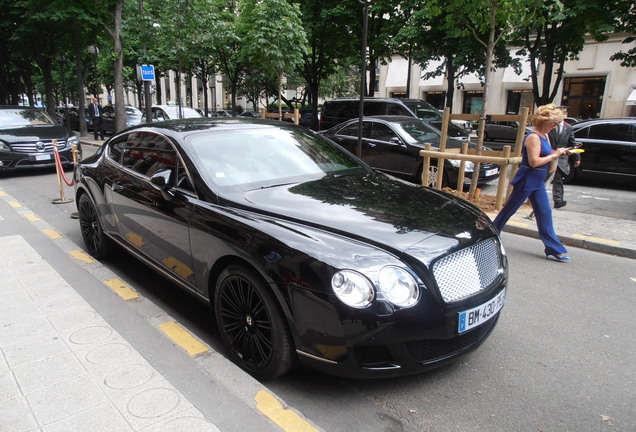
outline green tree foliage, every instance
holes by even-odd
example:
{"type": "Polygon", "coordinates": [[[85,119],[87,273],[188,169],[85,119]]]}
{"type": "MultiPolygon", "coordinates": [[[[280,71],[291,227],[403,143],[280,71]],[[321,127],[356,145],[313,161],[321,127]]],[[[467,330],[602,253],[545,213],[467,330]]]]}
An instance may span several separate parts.
{"type": "Polygon", "coordinates": [[[563,76],[565,61],[575,59],[584,47],[586,39],[589,36],[598,41],[606,40],[608,32],[614,31],[613,23],[614,19],[611,12],[604,2],[600,2],[596,0],[537,0],[535,4],[535,11],[531,16],[529,23],[521,28],[515,34],[515,38],[510,42],[516,46],[524,47],[520,52],[529,56],[532,73],[533,91],[535,104],[542,105],[553,101],[563,76]],[[542,81],[539,83],[539,73],[540,67],[543,71],[542,81]]]}
{"type": "MultiPolygon", "coordinates": [[[[633,44],[636,40],[636,4],[630,0],[616,0],[608,5],[612,10],[612,14],[615,18],[614,24],[617,31],[626,33],[629,35],[622,40],[623,44],[633,44]]],[[[626,67],[636,67],[636,46],[633,46],[626,51],[621,51],[613,55],[610,59],[614,61],[620,61],[621,66],[626,67]]]]}
{"type": "MultiPolygon", "coordinates": [[[[353,61],[360,61],[355,57],[359,51],[359,38],[361,26],[360,15],[352,6],[351,0],[303,0],[298,2],[305,31],[307,35],[308,46],[307,51],[303,53],[303,61],[298,69],[308,88],[308,97],[313,113],[312,120],[313,128],[317,128],[318,101],[324,80],[334,77],[348,67],[353,61]]],[[[331,88],[326,94],[333,95],[335,90],[331,88]]],[[[342,91],[351,91],[346,85],[342,91]]],[[[342,94],[339,89],[336,94],[342,94]]]]}
{"type": "Polygon", "coordinates": [[[282,86],[283,76],[286,72],[294,69],[300,65],[304,55],[307,51],[307,43],[306,34],[302,26],[300,10],[297,4],[291,4],[286,0],[245,0],[241,5],[238,25],[239,33],[242,34],[248,57],[252,63],[273,71],[278,76],[279,98],[279,117],[282,118],[282,86]]]}

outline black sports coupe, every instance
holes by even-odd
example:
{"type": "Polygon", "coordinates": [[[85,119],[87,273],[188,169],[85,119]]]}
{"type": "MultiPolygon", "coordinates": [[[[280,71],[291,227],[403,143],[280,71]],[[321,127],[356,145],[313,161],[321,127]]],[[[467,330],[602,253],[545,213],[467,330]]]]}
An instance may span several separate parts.
{"type": "Polygon", "coordinates": [[[106,257],[116,242],[169,279],[210,302],[222,338],[234,362],[259,379],[271,379],[287,372],[298,363],[333,374],[352,377],[385,377],[414,373],[444,364],[480,345],[494,329],[504,303],[507,280],[507,259],[499,237],[486,215],[469,203],[445,193],[396,179],[373,169],[331,141],[307,129],[282,122],[235,118],[221,119],[201,118],[165,121],[133,127],[111,137],[97,153],[78,164],[75,173],[80,226],[88,252],[96,258],[106,257]]]}

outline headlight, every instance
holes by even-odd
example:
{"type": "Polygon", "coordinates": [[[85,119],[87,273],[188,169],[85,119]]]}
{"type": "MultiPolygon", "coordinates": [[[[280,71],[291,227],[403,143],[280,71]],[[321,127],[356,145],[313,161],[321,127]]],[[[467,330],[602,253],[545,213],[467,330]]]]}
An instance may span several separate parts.
{"type": "Polygon", "coordinates": [[[332,287],[336,295],[341,301],[349,306],[357,308],[362,308],[368,305],[373,300],[374,292],[371,282],[365,277],[359,273],[349,270],[343,270],[336,273],[332,278],[332,287]]]}
{"type": "Polygon", "coordinates": [[[419,298],[419,289],[417,283],[411,274],[399,267],[393,266],[386,266],[379,271],[379,289],[388,301],[397,306],[405,307],[409,307],[415,304],[419,298]]]}
{"type": "Polygon", "coordinates": [[[11,151],[10,147],[6,144],[4,142],[0,141],[0,150],[9,151],[11,151]]]}
{"type": "Polygon", "coordinates": [[[68,138],[67,143],[68,146],[77,145],[79,145],[80,141],[75,135],[73,135],[68,138]]]}
{"type": "MultiPolygon", "coordinates": [[[[474,168],[474,163],[471,161],[466,161],[465,167],[465,171],[472,172],[474,168]]],[[[455,167],[459,168],[461,161],[459,160],[455,160],[449,159],[449,162],[455,167]]]]}

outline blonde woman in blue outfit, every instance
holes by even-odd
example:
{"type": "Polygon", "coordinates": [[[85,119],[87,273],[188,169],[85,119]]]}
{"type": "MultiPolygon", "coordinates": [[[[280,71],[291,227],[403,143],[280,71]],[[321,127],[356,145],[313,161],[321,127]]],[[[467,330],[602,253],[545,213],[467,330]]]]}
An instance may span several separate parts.
{"type": "Polygon", "coordinates": [[[564,262],[571,259],[565,255],[567,251],[554,232],[551,207],[544,182],[548,173],[548,168],[551,162],[561,156],[567,155],[567,149],[559,148],[553,151],[548,138],[548,133],[565,118],[564,112],[553,104],[549,104],[538,107],[533,117],[534,130],[528,133],[524,139],[522,153],[522,162],[516,174],[511,183],[514,187],[512,192],[506,203],[493,222],[495,227],[501,232],[503,227],[511,217],[528,198],[533,208],[540,238],[544,244],[546,258],[552,257],[558,261],[564,262]]]}

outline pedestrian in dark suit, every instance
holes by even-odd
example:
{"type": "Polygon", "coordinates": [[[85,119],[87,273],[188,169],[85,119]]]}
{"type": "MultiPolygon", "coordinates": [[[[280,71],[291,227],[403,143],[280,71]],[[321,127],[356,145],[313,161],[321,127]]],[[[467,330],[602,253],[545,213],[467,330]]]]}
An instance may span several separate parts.
{"type": "Polygon", "coordinates": [[[104,140],[104,131],[102,121],[102,109],[98,102],[96,98],[92,98],[92,103],[88,106],[89,112],[89,116],[92,121],[94,135],[94,139],[98,141],[98,133],[101,140],[104,140]]]}
{"type": "MultiPolygon", "coordinates": [[[[578,167],[581,162],[581,158],[579,154],[562,156],[558,158],[557,167],[552,183],[552,187],[554,208],[560,208],[566,205],[564,198],[564,178],[569,174],[570,170],[569,160],[571,158],[574,167],[578,167]]],[[[548,135],[552,149],[574,147],[576,144],[572,127],[564,121],[561,121],[548,135]]],[[[567,114],[566,109],[563,114],[567,114]]]]}

